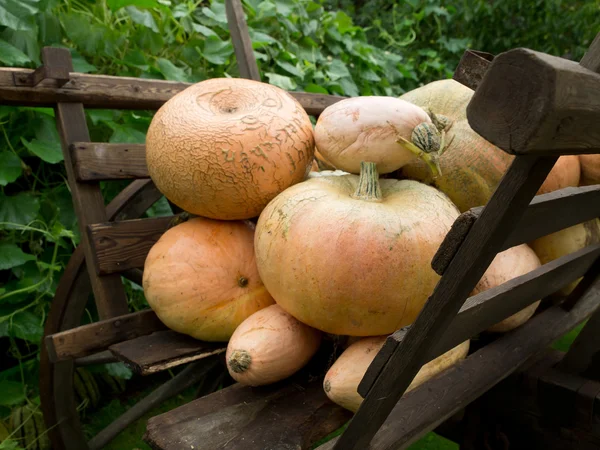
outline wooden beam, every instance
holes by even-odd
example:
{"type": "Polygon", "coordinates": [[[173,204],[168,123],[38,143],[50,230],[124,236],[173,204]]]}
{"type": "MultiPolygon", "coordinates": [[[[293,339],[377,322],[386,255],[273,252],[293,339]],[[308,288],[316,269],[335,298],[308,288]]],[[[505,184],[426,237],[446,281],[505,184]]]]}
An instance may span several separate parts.
{"type": "Polygon", "coordinates": [[[454,72],[453,79],[468,87],[473,90],[476,90],[486,72],[494,58],[492,54],[484,52],[472,50],[465,50],[457,67],[454,72]]]}
{"type": "MultiPolygon", "coordinates": [[[[72,103],[81,103],[87,108],[127,109],[140,110],[156,110],[173,96],[191,85],[187,83],[139,78],[84,74],[70,71],[69,76],[70,81],[60,88],[55,80],[49,80],[42,82],[36,87],[14,86],[13,75],[19,76],[32,74],[33,70],[28,69],[0,68],[0,95],[3,105],[30,106],[48,106],[53,107],[57,102],[72,103]]],[[[308,114],[319,116],[324,108],[345,98],[340,96],[298,92],[289,92],[292,96],[298,100],[308,114]]]]}
{"type": "Polygon", "coordinates": [[[75,165],[75,172],[78,181],[95,181],[150,178],[146,162],[144,144],[120,144],[77,142],[72,145],[72,152],[75,165]]]}
{"type": "Polygon", "coordinates": [[[225,3],[227,20],[236,57],[241,77],[257,81],[261,81],[260,75],[253,49],[246,21],[244,15],[243,6],[241,0],[226,0],[225,3]]]}
{"type": "Polygon", "coordinates": [[[118,362],[119,360],[109,351],[103,351],[98,353],[87,356],[74,360],[75,366],[84,366],[102,364],[118,362]]]}
{"type": "Polygon", "coordinates": [[[95,265],[97,273],[104,276],[129,269],[143,267],[147,254],[155,243],[170,226],[175,216],[167,216],[142,219],[137,219],[115,222],[98,223],[88,226],[89,239],[94,251],[95,265]]]}
{"type": "Polygon", "coordinates": [[[511,154],[562,155],[600,152],[600,129],[597,125],[600,120],[600,75],[575,62],[526,49],[516,49],[500,54],[494,59],[467,107],[467,118],[472,129],[490,142],[511,154]]]}
{"type": "MultiPolygon", "coordinates": [[[[581,187],[569,187],[546,194],[536,196],[531,202],[523,215],[513,227],[500,249],[502,251],[517,245],[530,242],[538,238],[600,216],[600,185],[581,187]]],[[[443,274],[474,223],[482,214],[485,207],[476,207],[460,215],[445,238],[433,259],[432,266],[439,275],[443,274]]]]}
{"type": "MultiPolygon", "coordinates": [[[[80,184],[77,180],[74,169],[74,163],[71,152],[71,143],[90,141],[90,139],[82,103],[60,103],[55,104],[55,115],[63,152],[68,181],[71,192],[81,234],[81,242],[84,252],[98,313],[101,318],[114,317],[128,312],[127,299],[119,275],[113,275],[101,278],[96,275],[97,269],[94,256],[86,230],[88,224],[107,221],[107,216],[101,191],[98,183],[80,184]]],[[[72,64],[70,54],[67,49],[56,49],[61,50],[42,54],[48,58],[43,63],[48,67],[66,67],[72,71],[72,64]]]]}
{"type": "Polygon", "coordinates": [[[135,372],[141,375],[146,375],[154,373],[187,363],[225,352],[227,344],[222,342],[204,342],[171,330],[164,330],[130,340],[111,345],[109,349],[113,356],[124,363],[135,372]]]}
{"type": "Polygon", "coordinates": [[[110,345],[162,330],[167,328],[151,309],[145,310],[85,325],[49,335],[45,339],[50,361],[54,363],[61,361],[87,356],[107,349],[110,345]]]}
{"type": "MultiPolygon", "coordinates": [[[[600,280],[596,280],[594,286],[588,290],[581,300],[571,311],[566,311],[559,306],[551,307],[533,318],[523,326],[502,336],[436,377],[406,394],[395,406],[393,410],[370,444],[360,447],[364,450],[405,449],[428,432],[476,399],[527,362],[533,356],[546,349],[555,340],[582,322],[597,310],[600,304],[600,280]]],[[[337,447],[345,434],[319,447],[318,450],[329,450],[337,447]]]]}
{"type": "MultiPolygon", "coordinates": [[[[468,298],[440,341],[433,346],[426,360],[428,362],[475,335],[537,301],[555,292],[569,283],[583,276],[598,259],[600,255],[600,245],[593,245],[555,260],[535,270],[468,298]]],[[[364,388],[373,384],[393,352],[403,341],[410,326],[397,331],[387,338],[386,342],[369,367],[363,378],[359,392],[364,398],[368,392],[364,388]]]]}

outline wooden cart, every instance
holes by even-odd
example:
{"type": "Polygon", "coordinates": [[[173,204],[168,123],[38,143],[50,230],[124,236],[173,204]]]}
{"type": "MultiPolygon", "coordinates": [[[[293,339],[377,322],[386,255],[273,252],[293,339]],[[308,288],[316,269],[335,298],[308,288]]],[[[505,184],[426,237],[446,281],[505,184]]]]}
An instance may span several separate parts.
{"type": "MultiPolygon", "coordinates": [[[[498,251],[600,216],[600,186],[573,188],[533,197],[560,154],[600,153],[600,74],[600,40],[598,36],[580,64],[524,49],[513,50],[494,57],[467,51],[454,77],[476,90],[468,109],[470,125],[490,142],[517,156],[489,203],[460,215],[432,263],[442,278],[414,325],[391,334],[358,388],[365,401],[354,416],[326,399],[317,363],[286,381],[257,389],[235,384],[149,420],[145,439],[156,449],[270,449],[307,448],[351,420],[345,432],[318,448],[379,449],[404,448],[433,428],[470,448],[543,448],[600,448],[600,366],[596,328],[600,323],[598,265],[600,245],[594,244],[481,294],[467,298],[498,251]],[[583,275],[576,291],[561,303],[545,302],[533,319],[514,331],[493,339],[481,339],[466,360],[403,396],[405,390],[422,364],[583,275]],[[550,343],[590,317],[588,323],[567,354],[546,351],[550,343]]],[[[40,376],[43,414],[55,449],[101,449],[125,427],[154,406],[201,380],[222,374],[224,345],[198,341],[166,329],[151,310],[129,314],[121,275],[139,283],[146,254],[174,218],[137,219],[161,196],[148,176],[143,145],[92,143],[86,125],[84,108],[157,109],[174,94],[189,86],[184,83],[74,73],[67,50],[45,48],[42,54],[43,66],[34,71],[25,69],[0,69],[0,100],[5,104],[54,107],[70,186],[81,232],[81,243],[70,260],[58,287],[46,325],[40,376]],[[88,442],[84,438],[74,400],[73,377],[75,366],[109,362],[120,360],[141,375],[186,365],[182,370],[88,442]],[[102,180],[134,180],[109,204],[105,206],[98,186],[102,180]],[[93,293],[101,321],[80,326],[88,294],[93,293]]],[[[259,78],[238,1],[226,2],[241,76],[259,78]]],[[[341,97],[292,92],[309,114],[316,115],[341,97]]]]}

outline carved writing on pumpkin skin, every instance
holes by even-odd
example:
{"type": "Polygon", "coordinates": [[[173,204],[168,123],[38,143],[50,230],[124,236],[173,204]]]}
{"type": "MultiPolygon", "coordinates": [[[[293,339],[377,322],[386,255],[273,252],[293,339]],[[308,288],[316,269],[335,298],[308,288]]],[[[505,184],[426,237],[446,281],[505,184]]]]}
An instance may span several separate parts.
{"type": "Polygon", "coordinates": [[[241,159],[240,157],[240,162],[244,162],[248,160],[248,155],[245,151],[240,152],[241,159]]]}
{"type": "Polygon", "coordinates": [[[293,174],[296,170],[296,164],[293,158],[288,151],[286,154],[292,166],[291,170],[290,168],[290,173],[293,174]]]}
{"type": "Polygon", "coordinates": [[[225,160],[227,162],[235,162],[235,151],[223,149],[221,149],[223,154],[224,154],[225,160]]]}
{"type": "Polygon", "coordinates": [[[257,156],[261,156],[267,160],[268,160],[268,158],[266,154],[264,152],[260,144],[259,144],[249,151],[257,156]]]}

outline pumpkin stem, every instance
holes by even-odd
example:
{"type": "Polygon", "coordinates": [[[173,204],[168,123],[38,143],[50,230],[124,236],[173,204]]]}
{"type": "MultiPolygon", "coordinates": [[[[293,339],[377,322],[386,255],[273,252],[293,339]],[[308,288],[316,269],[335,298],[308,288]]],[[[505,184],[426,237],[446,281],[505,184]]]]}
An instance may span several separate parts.
{"type": "Polygon", "coordinates": [[[361,164],[360,176],[357,188],[351,197],[366,201],[372,201],[376,202],[381,201],[382,195],[379,179],[378,171],[375,163],[362,161],[361,164]]]}
{"type": "Polygon", "coordinates": [[[168,226],[169,229],[174,227],[191,219],[198,216],[196,216],[185,211],[181,213],[176,215],[170,222],[168,226]]]}
{"type": "Polygon", "coordinates": [[[250,367],[252,360],[251,355],[245,350],[234,350],[228,359],[227,363],[233,372],[238,373],[242,373],[246,371],[250,367]]]}

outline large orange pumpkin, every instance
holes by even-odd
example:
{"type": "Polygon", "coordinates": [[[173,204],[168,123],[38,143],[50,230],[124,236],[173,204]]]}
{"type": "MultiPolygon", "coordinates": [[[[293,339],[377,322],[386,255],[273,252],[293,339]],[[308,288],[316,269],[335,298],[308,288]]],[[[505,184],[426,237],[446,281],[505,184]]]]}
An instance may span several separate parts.
{"type": "Polygon", "coordinates": [[[247,79],[210,79],[193,85],[174,96],[159,109],[152,120],[146,137],[146,160],[151,178],[163,194],[176,205],[191,213],[210,218],[228,220],[256,217],[268,202],[287,187],[303,180],[312,163],[314,150],[314,139],[310,119],[299,103],[288,93],[277,87],[247,79]]]}
{"type": "Polygon", "coordinates": [[[432,258],[459,213],[447,197],[436,189],[412,180],[378,179],[374,163],[365,163],[360,176],[321,172],[279,194],[262,212],[257,223],[255,246],[258,269],[267,289],[282,308],[302,322],[328,333],[343,335],[366,336],[388,334],[414,320],[440,277],[431,268],[432,258]]]}
{"type": "Polygon", "coordinates": [[[591,185],[600,184],[600,154],[595,154],[583,155],[579,155],[581,166],[581,185],[591,185]]]}
{"type": "Polygon", "coordinates": [[[238,221],[220,221],[198,217],[177,225],[165,232],[151,249],[145,261],[143,280],[144,293],[150,306],[165,325],[173,330],[207,341],[227,341],[240,323],[253,313],[274,303],[259,277],[254,254],[254,223],[238,221]]]}

